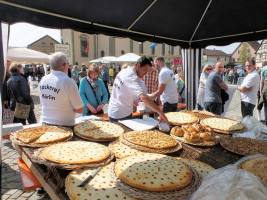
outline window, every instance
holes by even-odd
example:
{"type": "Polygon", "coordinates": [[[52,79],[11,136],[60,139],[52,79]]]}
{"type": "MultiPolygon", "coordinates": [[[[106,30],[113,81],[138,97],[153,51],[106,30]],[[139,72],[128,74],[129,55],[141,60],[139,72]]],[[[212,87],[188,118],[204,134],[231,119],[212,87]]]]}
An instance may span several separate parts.
{"type": "Polygon", "coordinates": [[[42,42],[42,46],[45,46],[45,42],[42,42]]]}
{"type": "Polygon", "coordinates": [[[238,50],[238,54],[240,54],[240,50],[238,50]]]}
{"type": "Polygon", "coordinates": [[[227,59],[228,58],[225,58],[225,62],[227,59]]]}
{"type": "Polygon", "coordinates": [[[88,57],[89,47],[89,41],[87,41],[88,36],[86,34],[82,34],[81,36],[80,34],[80,39],[81,53],[81,57],[88,57]]]}
{"type": "Polygon", "coordinates": [[[165,54],[165,44],[162,44],[162,56],[166,55],[165,54]]]}
{"type": "Polygon", "coordinates": [[[217,57],[217,61],[220,61],[220,57],[217,57]]]}
{"type": "Polygon", "coordinates": [[[53,43],[50,43],[50,47],[53,47],[53,43]]]}
{"type": "Polygon", "coordinates": [[[151,50],[153,56],[154,54],[155,56],[155,48],[154,46],[151,50]]]}
{"type": "Polygon", "coordinates": [[[100,55],[102,57],[106,56],[105,55],[105,54],[104,50],[101,50],[100,55]]]}
{"type": "Polygon", "coordinates": [[[237,59],[233,58],[233,62],[236,62],[236,60],[237,59]]]}
{"type": "Polygon", "coordinates": [[[141,41],[139,44],[139,53],[142,54],[143,54],[144,50],[143,52],[144,49],[143,48],[143,43],[141,41]]]}
{"type": "Polygon", "coordinates": [[[250,53],[250,49],[248,49],[248,53],[250,53]]]}
{"type": "Polygon", "coordinates": [[[125,51],[123,50],[121,50],[121,54],[124,55],[125,53],[125,51]]]}

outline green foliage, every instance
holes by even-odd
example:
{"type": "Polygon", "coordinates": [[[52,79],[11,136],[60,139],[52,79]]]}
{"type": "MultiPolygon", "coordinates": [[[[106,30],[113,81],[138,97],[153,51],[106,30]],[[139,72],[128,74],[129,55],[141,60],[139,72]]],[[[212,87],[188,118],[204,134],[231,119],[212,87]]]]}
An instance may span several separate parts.
{"type": "Polygon", "coordinates": [[[240,61],[238,61],[242,64],[245,64],[246,61],[250,59],[251,59],[251,55],[249,49],[248,43],[244,42],[240,51],[240,53],[239,57],[240,61]]]}

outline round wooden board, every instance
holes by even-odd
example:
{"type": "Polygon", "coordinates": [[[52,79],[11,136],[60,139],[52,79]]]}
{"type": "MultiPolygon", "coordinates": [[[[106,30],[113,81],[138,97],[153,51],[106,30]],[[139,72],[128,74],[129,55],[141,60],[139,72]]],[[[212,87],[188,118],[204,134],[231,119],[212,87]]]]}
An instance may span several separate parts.
{"type": "Polygon", "coordinates": [[[192,179],[190,184],[180,190],[176,190],[167,192],[153,192],[133,187],[121,181],[116,175],[113,166],[113,170],[111,172],[113,177],[116,182],[116,187],[117,185],[118,189],[131,196],[134,198],[148,200],[152,200],[150,199],[157,200],[166,200],[175,199],[184,200],[188,198],[199,186],[201,182],[201,175],[194,169],[189,166],[192,172],[192,179]]]}

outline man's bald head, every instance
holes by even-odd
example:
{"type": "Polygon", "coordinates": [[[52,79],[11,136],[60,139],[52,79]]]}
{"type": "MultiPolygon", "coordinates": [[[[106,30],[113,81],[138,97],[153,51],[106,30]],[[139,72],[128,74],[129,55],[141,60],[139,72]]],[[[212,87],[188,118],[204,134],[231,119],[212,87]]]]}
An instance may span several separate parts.
{"type": "Polygon", "coordinates": [[[219,72],[217,73],[222,74],[224,71],[224,64],[223,63],[219,61],[219,63],[218,61],[215,65],[214,71],[219,72]]]}

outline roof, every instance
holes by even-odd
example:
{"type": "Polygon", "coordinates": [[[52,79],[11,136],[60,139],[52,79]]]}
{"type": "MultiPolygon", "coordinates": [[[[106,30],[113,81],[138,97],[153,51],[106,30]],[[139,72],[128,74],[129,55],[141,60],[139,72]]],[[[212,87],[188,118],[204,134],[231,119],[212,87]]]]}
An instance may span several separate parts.
{"type": "Polygon", "coordinates": [[[0,21],[12,24],[19,22],[25,22],[44,27],[51,28],[63,29],[67,28],[84,33],[95,34],[103,34],[111,36],[123,37],[127,37],[140,42],[149,41],[155,43],[164,43],[175,46],[179,45],[183,48],[204,48],[210,45],[227,45],[236,42],[241,42],[253,40],[259,40],[267,38],[267,23],[266,0],[249,1],[249,0],[185,0],[181,1],[173,0],[166,1],[162,0],[103,0],[99,1],[93,0],[79,0],[75,1],[71,0],[44,1],[28,0],[22,1],[16,0],[0,0],[0,21]],[[84,8],[90,8],[90,12],[84,12],[84,8]],[[255,12],[248,12],[248,10],[258,11],[256,15],[255,12]]]}
{"type": "Polygon", "coordinates": [[[247,43],[256,51],[259,47],[260,45],[261,44],[256,41],[248,41],[247,43]]]}
{"type": "Polygon", "coordinates": [[[48,35],[46,35],[41,38],[35,41],[28,45],[28,47],[32,45],[45,38],[48,37],[56,43],[60,43],[59,42],[50,36],[48,35]]]}
{"type": "Polygon", "coordinates": [[[220,50],[216,50],[204,49],[203,54],[203,55],[212,56],[229,56],[229,54],[227,54],[224,52],[220,50]]]}

